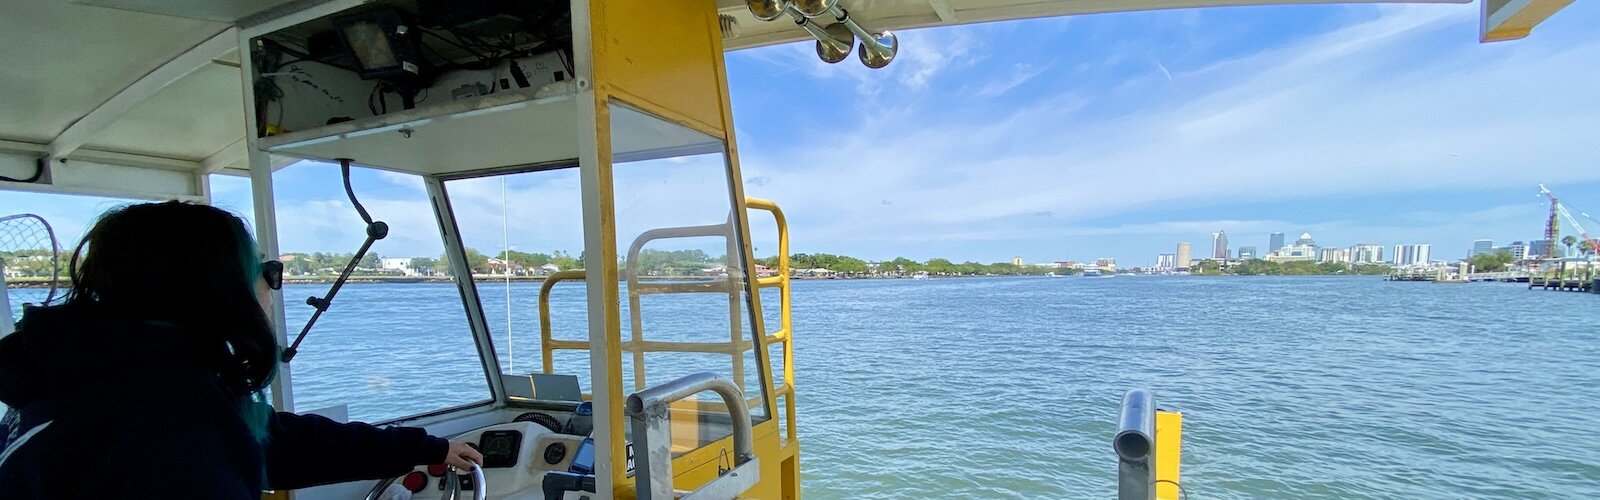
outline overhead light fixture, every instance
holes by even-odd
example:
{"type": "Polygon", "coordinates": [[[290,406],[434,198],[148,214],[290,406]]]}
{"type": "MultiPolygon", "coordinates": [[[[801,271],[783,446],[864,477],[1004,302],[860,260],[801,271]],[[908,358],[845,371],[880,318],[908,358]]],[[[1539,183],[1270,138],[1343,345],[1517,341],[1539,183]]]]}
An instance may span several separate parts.
{"type": "Polygon", "coordinates": [[[335,18],[334,23],[347,50],[357,63],[361,79],[382,80],[404,83],[412,81],[420,77],[424,71],[419,38],[421,32],[407,20],[397,9],[382,9],[335,18]]]}

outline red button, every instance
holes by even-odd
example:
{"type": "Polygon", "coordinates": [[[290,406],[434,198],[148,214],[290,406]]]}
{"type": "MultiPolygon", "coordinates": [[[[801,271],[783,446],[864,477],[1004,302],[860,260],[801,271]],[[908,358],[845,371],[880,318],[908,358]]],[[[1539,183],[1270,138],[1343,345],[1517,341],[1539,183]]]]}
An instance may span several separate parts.
{"type": "Polygon", "coordinates": [[[425,490],[428,480],[427,476],[418,471],[412,471],[405,476],[402,481],[402,485],[408,490],[415,493],[425,490]]]}
{"type": "Polygon", "coordinates": [[[445,475],[446,471],[446,465],[442,464],[437,464],[433,465],[429,465],[427,468],[428,474],[437,477],[441,477],[445,475]]]}

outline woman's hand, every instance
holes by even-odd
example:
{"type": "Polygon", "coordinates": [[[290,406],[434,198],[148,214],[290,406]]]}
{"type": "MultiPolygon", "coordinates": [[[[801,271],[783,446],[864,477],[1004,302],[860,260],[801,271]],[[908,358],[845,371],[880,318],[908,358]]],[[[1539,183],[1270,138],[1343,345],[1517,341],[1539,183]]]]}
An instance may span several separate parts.
{"type": "Polygon", "coordinates": [[[461,471],[469,471],[472,464],[482,465],[483,457],[481,453],[466,443],[457,441],[450,441],[449,447],[443,463],[447,465],[452,466],[461,471]]]}

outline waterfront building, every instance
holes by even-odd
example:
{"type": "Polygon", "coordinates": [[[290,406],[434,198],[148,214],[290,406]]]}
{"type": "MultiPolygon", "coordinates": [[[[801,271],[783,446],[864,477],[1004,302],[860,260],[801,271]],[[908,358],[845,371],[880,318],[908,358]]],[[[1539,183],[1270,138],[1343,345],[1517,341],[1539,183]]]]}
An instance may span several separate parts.
{"type": "Polygon", "coordinates": [[[1403,245],[1396,245],[1393,263],[1397,266],[1426,265],[1430,262],[1431,244],[1417,244],[1403,245]]]}
{"type": "Polygon", "coordinates": [[[1176,251],[1176,265],[1178,269],[1188,269],[1191,265],[1191,244],[1188,242],[1182,242],[1178,244],[1176,251]]]}
{"type": "Polygon", "coordinates": [[[1274,252],[1285,245],[1285,235],[1281,232],[1272,232],[1269,237],[1269,253],[1274,252]]]}
{"type": "Polygon", "coordinates": [[[1267,256],[1267,260],[1278,262],[1312,261],[1317,259],[1315,244],[1309,233],[1304,233],[1292,244],[1283,246],[1272,252],[1267,256]]]}
{"type": "Polygon", "coordinates": [[[1541,239],[1532,241],[1527,247],[1528,258],[1556,258],[1563,257],[1559,243],[1541,239]]]}
{"type": "Polygon", "coordinates": [[[1158,255],[1157,262],[1155,267],[1160,270],[1164,270],[1168,271],[1176,269],[1176,258],[1175,254],[1165,253],[1158,255]]]}
{"type": "Polygon", "coordinates": [[[1482,253],[1490,253],[1494,251],[1493,240],[1485,239],[1478,240],[1475,240],[1472,249],[1469,253],[1469,257],[1482,253]]]}
{"type": "Polygon", "coordinates": [[[1324,248],[1320,250],[1318,262],[1346,263],[1351,262],[1351,253],[1349,249],[1343,248],[1324,248]]]}
{"type": "Polygon", "coordinates": [[[1023,267],[1023,257],[1017,256],[1012,259],[1012,265],[1015,267],[1023,267]]]}
{"type": "Polygon", "coordinates": [[[1309,233],[1302,233],[1299,239],[1296,240],[1294,244],[1304,246],[1315,247],[1316,245],[1314,241],[1309,233]]]}
{"type": "Polygon", "coordinates": [[[380,258],[380,268],[385,271],[397,272],[409,276],[417,273],[412,267],[412,258],[380,258]]]}
{"type": "Polygon", "coordinates": [[[1267,255],[1266,260],[1278,262],[1312,261],[1316,259],[1315,248],[1310,246],[1292,244],[1294,245],[1287,245],[1267,255]]]}
{"type": "Polygon", "coordinates": [[[1115,258],[1105,257],[1097,259],[1095,265],[1099,268],[1106,271],[1114,271],[1116,268],[1116,263],[1115,258]]]}
{"type": "Polygon", "coordinates": [[[1213,234],[1213,245],[1212,258],[1225,260],[1229,257],[1228,240],[1225,231],[1220,230],[1213,234]]]}
{"type": "Polygon", "coordinates": [[[1528,245],[1520,241],[1515,241],[1503,249],[1512,255],[1514,259],[1519,261],[1528,258],[1528,245]]]}
{"type": "Polygon", "coordinates": [[[1370,243],[1361,243],[1353,246],[1349,249],[1351,262],[1356,263],[1374,264],[1383,262],[1383,249],[1381,245],[1370,243]]]}
{"type": "Polygon", "coordinates": [[[1252,246],[1243,246],[1238,249],[1237,259],[1242,260],[1246,260],[1259,258],[1256,251],[1256,247],[1252,246]]]}

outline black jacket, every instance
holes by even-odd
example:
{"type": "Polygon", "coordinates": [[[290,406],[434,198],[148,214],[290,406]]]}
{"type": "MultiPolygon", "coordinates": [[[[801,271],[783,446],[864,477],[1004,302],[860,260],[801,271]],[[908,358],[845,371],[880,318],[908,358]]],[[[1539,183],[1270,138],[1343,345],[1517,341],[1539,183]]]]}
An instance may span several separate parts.
{"type": "Polygon", "coordinates": [[[53,307],[28,310],[15,333],[0,340],[0,401],[10,407],[0,427],[0,499],[155,498],[259,499],[262,489],[288,489],[355,480],[397,476],[417,465],[443,462],[449,443],[415,428],[382,429],[362,423],[341,424],[322,417],[278,412],[271,416],[268,439],[262,445],[251,435],[237,409],[237,402],[214,372],[204,368],[188,351],[177,328],[162,324],[100,318],[88,310],[53,307]]]}

